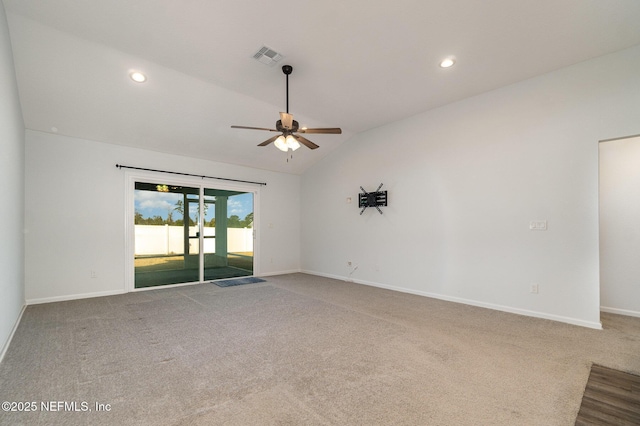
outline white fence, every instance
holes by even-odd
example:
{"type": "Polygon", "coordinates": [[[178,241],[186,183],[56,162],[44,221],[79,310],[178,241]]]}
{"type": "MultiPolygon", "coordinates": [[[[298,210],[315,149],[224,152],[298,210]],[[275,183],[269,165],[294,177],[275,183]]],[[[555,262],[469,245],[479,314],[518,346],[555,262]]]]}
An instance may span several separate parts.
{"type": "MultiPolygon", "coordinates": [[[[155,225],[135,225],[135,255],[159,255],[184,254],[184,226],[155,225]]],[[[227,252],[253,252],[253,228],[227,228],[227,252]]],[[[215,253],[215,228],[204,227],[204,253],[215,253]]],[[[199,243],[198,238],[189,238],[189,254],[197,254],[199,251],[199,243]]],[[[197,235],[197,227],[193,226],[189,228],[189,235],[193,236],[197,235]]]]}

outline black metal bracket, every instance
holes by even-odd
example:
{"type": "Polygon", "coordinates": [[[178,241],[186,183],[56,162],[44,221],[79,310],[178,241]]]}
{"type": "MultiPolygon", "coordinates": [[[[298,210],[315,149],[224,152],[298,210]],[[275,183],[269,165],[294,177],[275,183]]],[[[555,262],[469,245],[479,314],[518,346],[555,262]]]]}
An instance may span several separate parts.
{"type": "Polygon", "coordinates": [[[387,206],[387,191],[379,191],[383,185],[382,182],[376,190],[372,192],[368,192],[360,185],[360,189],[364,192],[359,194],[359,207],[361,207],[360,216],[365,211],[367,207],[375,207],[381,215],[383,213],[379,206],[387,206]]]}

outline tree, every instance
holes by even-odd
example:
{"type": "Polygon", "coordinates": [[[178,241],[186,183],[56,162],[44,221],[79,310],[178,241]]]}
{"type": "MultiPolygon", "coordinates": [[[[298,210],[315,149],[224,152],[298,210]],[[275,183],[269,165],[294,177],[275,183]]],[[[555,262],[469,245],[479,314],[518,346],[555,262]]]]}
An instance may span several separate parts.
{"type": "MultiPolygon", "coordinates": [[[[183,218],[185,217],[184,210],[184,201],[180,199],[176,201],[175,207],[176,206],[173,210],[179,212],[183,218]]],[[[200,210],[199,204],[197,204],[197,210],[195,214],[195,218],[189,217],[189,225],[192,226],[196,225],[198,222],[200,210]]],[[[205,217],[208,209],[208,205],[206,202],[204,205],[204,215],[205,217]]],[[[188,201],[193,203],[197,202],[197,199],[189,199],[188,201]]],[[[177,223],[179,221],[176,221],[176,225],[177,223]]]]}
{"type": "Polygon", "coordinates": [[[134,219],[134,224],[144,224],[144,220],[145,220],[140,212],[136,211],[135,210],[134,219]]]}
{"type": "Polygon", "coordinates": [[[230,228],[242,228],[243,226],[238,215],[232,215],[228,218],[227,223],[227,227],[230,228]]]}
{"type": "Polygon", "coordinates": [[[252,212],[245,217],[244,221],[244,227],[247,228],[251,228],[253,227],[254,213],[252,212]]]}
{"type": "Polygon", "coordinates": [[[149,224],[154,225],[162,225],[165,223],[164,219],[160,216],[158,215],[156,215],[149,219],[149,224]]]}
{"type": "Polygon", "coordinates": [[[181,199],[177,200],[175,206],[173,210],[179,212],[184,219],[184,207],[183,200],[179,200],[181,199]]]}

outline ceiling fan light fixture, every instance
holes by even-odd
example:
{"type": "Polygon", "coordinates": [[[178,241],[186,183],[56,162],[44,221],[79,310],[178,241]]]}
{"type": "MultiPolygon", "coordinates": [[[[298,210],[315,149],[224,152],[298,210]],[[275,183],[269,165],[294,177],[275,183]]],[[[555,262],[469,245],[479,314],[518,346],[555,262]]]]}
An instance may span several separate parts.
{"type": "Polygon", "coordinates": [[[292,150],[293,151],[298,150],[296,149],[300,148],[300,143],[291,135],[289,135],[285,138],[286,142],[286,146],[292,150]]]}
{"type": "Polygon", "coordinates": [[[287,152],[289,148],[286,141],[285,137],[282,135],[276,139],[274,143],[276,147],[280,150],[284,152],[287,152]]]}

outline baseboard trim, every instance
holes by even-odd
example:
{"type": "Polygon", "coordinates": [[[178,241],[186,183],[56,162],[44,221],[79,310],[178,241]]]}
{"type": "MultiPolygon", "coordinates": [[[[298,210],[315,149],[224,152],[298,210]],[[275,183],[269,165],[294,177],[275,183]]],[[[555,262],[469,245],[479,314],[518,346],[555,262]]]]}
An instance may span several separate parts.
{"type": "Polygon", "coordinates": [[[126,293],[126,290],[111,290],[109,291],[105,291],[99,292],[78,294],[70,295],[58,296],[43,298],[28,299],[26,302],[27,305],[33,305],[56,302],[68,301],[72,300],[92,298],[99,297],[117,295],[126,293]]]}
{"type": "Polygon", "coordinates": [[[536,318],[551,320],[598,330],[602,330],[602,324],[599,322],[594,322],[586,321],[574,318],[517,308],[451,296],[415,290],[368,281],[364,280],[354,279],[347,277],[321,273],[316,271],[302,270],[301,272],[314,275],[375,287],[411,294],[452,302],[484,308],[536,318]]]}
{"type": "Polygon", "coordinates": [[[281,275],[283,275],[304,272],[299,269],[294,269],[296,270],[279,271],[275,272],[271,272],[261,273],[256,276],[263,277],[281,275]]]}
{"type": "Polygon", "coordinates": [[[628,316],[635,317],[640,317],[640,312],[637,311],[621,309],[608,307],[601,306],[601,311],[604,312],[615,314],[628,316]]]}
{"type": "MultiPolygon", "coordinates": [[[[67,301],[99,297],[116,295],[128,293],[126,290],[113,290],[107,291],[100,292],[79,294],[30,299],[26,300],[26,305],[34,305],[48,303],[67,301]]],[[[185,283],[183,284],[169,285],[136,289],[132,292],[151,290],[155,290],[163,288],[180,287],[180,286],[195,285],[199,283],[185,283]]],[[[263,277],[268,276],[283,275],[295,273],[299,273],[302,272],[299,269],[293,270],[263,273],[255,276],[263,277]]],[[[206,281],[203,283],[207,283],[210,281],[206,281]]]]}
{"type": "Polygon", "coordinates": [[[341,276],[330,274],[323,273],[315,271],[308,270],[304,270],[304,269],[299,272],[303,273],[327,278],[334,279],[347,282],[355,282],[354,280],[348,277],[341,276]]]}
{"type": "Polygon", "coordinates": [[[0,363],[2,362],[7,352],[11,342],[18,327],[21,321],[23,314],[25,311],[27,305],[25,304],[24,304],[15,322],[11,332],[9,335],[7,340],[0,354],[0,363]]]}

